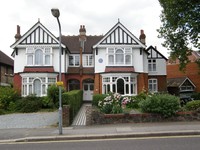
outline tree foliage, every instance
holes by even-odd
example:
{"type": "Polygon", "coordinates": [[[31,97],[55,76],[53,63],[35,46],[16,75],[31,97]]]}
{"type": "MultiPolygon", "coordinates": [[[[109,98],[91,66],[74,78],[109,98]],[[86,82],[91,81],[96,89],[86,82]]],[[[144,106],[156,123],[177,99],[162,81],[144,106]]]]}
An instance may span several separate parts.
{"type": "Polygon", "coordinates": [[[162,24],[160,28],[159,30],[158,28],[159,36],[160,38],[164,38],[165,40],[163,44],[168,50],[171,50],[170,54],[172,58],[178,58],[180,62],[180,70],[183,70],[186,66],[188,62],[189,62],[188,57],[191,53],[190,48],[191,50],[191,45],[199,50],[200,49],[200,45],[199,41],[200,37],[200,1],[196,0],[159,0],[160,4],[163,9],[160,17],[161,19],[162,24]]]}

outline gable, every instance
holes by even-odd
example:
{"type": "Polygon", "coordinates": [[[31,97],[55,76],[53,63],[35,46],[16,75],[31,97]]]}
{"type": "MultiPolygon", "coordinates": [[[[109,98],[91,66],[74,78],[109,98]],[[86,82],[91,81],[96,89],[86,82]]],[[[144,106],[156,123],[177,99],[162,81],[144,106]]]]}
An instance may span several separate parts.
{"type": "Polygon", "coordinates": [[[168,78],[167,81],[167,86],[170,87],[179,87],[180,88],[182,86],[191,86],[196,87],[191,80],[187,77],[181,77],[177,78],[168,78]]]}
{"type": "MultiPolygon", "coordinates": [[[[57,38],[47,29],[38,21],[33,27],[29,30],[17,41],[12,45],[11,44],[11,48],[13,48],[14,50],[14,48],[19,46],[20,45],[24,45],[31,44],[29,45],[42,44],[51,44],[55,45],[59,44],[59,42],[57,38]]],[[[61,43],[62,47],[66,47],[62,44],[61,43]]]]}
{"type": "Polygon", "coordinates": [[[151,46],[148,48],[147,49],[148,54],[149,52],[148,59],[163,59],[167,60],[167,58],[163,55],[155,48],[153,46],[151,46]]]}
{"type": "Polygon", "coordinates": [[[21,45],[26,44],[57,44],[57,40],[51,36],[50,35],[49,33],[42,28],[40,27],[42,26],[39,26],[29,34],[20,44],[23,44],[21,45]]]}
{"type": "Polygon", "coordinates": [[[145,48],[146,46],[137,38],[126,28],[119,22],[109,31],[105,34],[105,35],[97,44],[92,47],[95,48],[98,46],[109,45],[135,45],[145,48]]]}

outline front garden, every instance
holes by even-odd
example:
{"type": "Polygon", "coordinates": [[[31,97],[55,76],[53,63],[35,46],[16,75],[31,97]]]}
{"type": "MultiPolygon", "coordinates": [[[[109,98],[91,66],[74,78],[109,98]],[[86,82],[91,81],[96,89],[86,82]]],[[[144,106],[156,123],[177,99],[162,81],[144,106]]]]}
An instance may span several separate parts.
{"type": "MultiPolygon", "coordinates": [[[[58,109],[59,101],[59,88],[55,85],[53,85],[48,88],[47,92],[47,96],[43,97],[38,97],[34,95],[30,95],[26,97],[20,97],[20,95],[13,88],[9,87],[0,87],[0,115],[12,113],[26,113],[42,111],[54,111],[58,109]]],[[[68,92],[66,92],[63,88],[62,90],[62,104],[65,105],[70,105],[70,114],[71,120],[72,120],[78,111],[82,104],[82,96],[83,94],[81,90],[76,90],[68,92]]]]}
{"type": "Polygon", "coordinates": [[[102,95],[98,94],[94,96],[92,104],[93,104],[93,109],[91,112],[91,124],[117,123],[138,122],[143,122],[166,121],[177,121],[200,120],[200,101],[200,97],[196,97],[194,101],[189,102],[185,105],[183,107],[180,105],[180,101],[178,97],[172,95],[166,94],[151,94],[143,92],[136,96],[129,96],[131,97],[126,96],[124,97],[117,93],[110,93],[107,95],[102,95]]]}

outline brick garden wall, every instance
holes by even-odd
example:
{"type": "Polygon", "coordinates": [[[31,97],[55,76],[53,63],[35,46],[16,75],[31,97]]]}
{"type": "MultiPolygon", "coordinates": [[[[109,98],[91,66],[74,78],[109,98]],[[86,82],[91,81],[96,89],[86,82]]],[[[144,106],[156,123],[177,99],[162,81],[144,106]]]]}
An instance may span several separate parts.
{"type": "Polygon", "coordinates": [[[91,106],[89,108],[88,106],[86,112],[88,112],[88,114],[86,114],[86,120],[87,124],[85,125],[91,125],[108,124],[127,123],[135,123],[154,122],[158,122],[175,121],[200,121],[200,112],[178,112],[174,117],[168,118],[164,118],[161,116],[157,114],[144,113],[138,114],[104,114],[99,112],[98,109],[96,109],[91,106]]]}

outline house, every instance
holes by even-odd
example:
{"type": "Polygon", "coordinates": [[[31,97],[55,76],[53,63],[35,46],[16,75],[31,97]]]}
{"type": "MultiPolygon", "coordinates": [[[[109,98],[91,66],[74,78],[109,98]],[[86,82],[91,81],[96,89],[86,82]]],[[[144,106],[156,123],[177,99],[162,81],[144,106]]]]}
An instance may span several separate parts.
{"type": "MultiPolygon", "coordinates": [[[[170,87],[174,85],[169,84],[171,83],[170,80],[174,80],[175,79],[188,82],[189,81],[191,85],[188,90],[189,93],[196,92],[200,92],[200,79],[199,68],[196,62],[197,61],[200,59],[200,52],[196,51],[191,51],[191,55],[187,57],[190,61],[187,65],[185,71],[185,72],[179,70],[179,63],[178,59],[172,60],[174,59],[169,59],[167,65],[167,72],[168,88],[172,88],[170,87]],[[187,79],[188,80],[183,80],[183,79],[187,79]]],[[[184,84],[183,82],[180,84],[184,84]]],[[[179,92],[181,92],[180,90],[179,92]]]]}
{"type": "Polygon", "coordinates": [[[166,66],[167,62],[168,59],[157,50],[157,47],[150,46],[147,50],[149,53],[148,58],[147,56],[148,62],[148,88],[150,92],[166,92],[167,90],[167,84],[166,80],[167,76],[166,66]]]}
{"type": "MultiPolygon", "coordinates": [[[[141,34],[139,38],[136,38],[122,23],[118,22],[104,35],[96,36],[86,35],[86,29],[84,25],[81,25],[79,31],[79,35],[75,36],[61,36],[61,47],[62,45],[61,60],[62,64],[61,68],[63,85],[67,91],[78,89],[83,89],[83,98],[85,101],[92,100],[93,94],[105,94],[109,92],[117,92],[123,95],[136,95],[145,89],[153,92],[166,91],[166,58],[154,48],[151,46],[146,50],[145,39],[146,37],[143,30],[141,30],[141,34]]],[[[38,21],[35,25],[22,36],[20,33],[20,27],[17,26],[16,42],[10,46],[14,50],[12,55],[14,58],[15,63],[14,72],[14,87],[21,92],[22,96],[26,96],[33,93],[39,96],[46,96],[48,86],[57,82],[59,69],[58,59],[59,53],[59,41],[49,30],[38,21]]]]}
{"type": "Polygon", "coordinates": [[[13,74],[14,60],[12,59],[0,50],[0,86],[11,86],[11,85],[13,82],[13,74]]]}
{"type": "Polygon", "coordinates": [[[173,95],[179,96],[182,99],[190,98],[194,91],[196,87],[191,80],[187,77],[180,77],[178,78],[169,78],[167,81],[167,88],[169,93],[173,95]]]}

